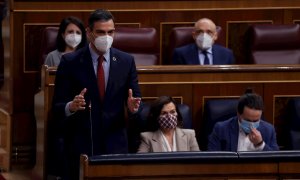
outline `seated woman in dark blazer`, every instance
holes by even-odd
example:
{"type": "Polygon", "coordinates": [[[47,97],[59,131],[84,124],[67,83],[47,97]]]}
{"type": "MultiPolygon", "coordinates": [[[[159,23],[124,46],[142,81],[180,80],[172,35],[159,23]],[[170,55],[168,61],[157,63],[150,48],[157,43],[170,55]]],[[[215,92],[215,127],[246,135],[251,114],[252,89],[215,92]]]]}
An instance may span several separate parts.
{"type": "Polygon", "coordinates": [[[138,150],[139,153],[144,152],[161,152],[184,151],[199,151],[199,147],[195,135],[195,131],[190,129],[181,129],[183,122],[182,117],[174,100],[174,99],[168,96],[161,96],[152,103],[148,118],[150,131],[141,133],[141,143],[138,150]]]}

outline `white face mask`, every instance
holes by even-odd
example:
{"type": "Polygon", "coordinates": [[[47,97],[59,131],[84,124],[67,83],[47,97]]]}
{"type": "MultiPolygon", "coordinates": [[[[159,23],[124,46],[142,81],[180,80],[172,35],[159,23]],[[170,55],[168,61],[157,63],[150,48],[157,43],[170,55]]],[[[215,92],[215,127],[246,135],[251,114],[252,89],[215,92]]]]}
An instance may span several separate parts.
{"type": "Polygon", "coordinates": [[[103,35],[105,36],[100,36],[95,39],[94,44],[98,51],[99,51],[103,53],[105,53],[111,46],[113,42],[113,38],[112,37],[108,35],[103,35]]]}
{"type": "Polygon", "coordinates": [[[196,39],[196,43],[198,47],[202,50],[207,50],[212,47],[213,41],[212,37],[206,33],[201,33],[203,34],[198,35],[196,39]]]}
{"type": "Polygon", "coordinates": [[[81,35],[73,33],[74,34],[67,34],[65,37],[65,41],[67,45],[74,48],[78,46],[80,44],[82,37],[81,35]]]}

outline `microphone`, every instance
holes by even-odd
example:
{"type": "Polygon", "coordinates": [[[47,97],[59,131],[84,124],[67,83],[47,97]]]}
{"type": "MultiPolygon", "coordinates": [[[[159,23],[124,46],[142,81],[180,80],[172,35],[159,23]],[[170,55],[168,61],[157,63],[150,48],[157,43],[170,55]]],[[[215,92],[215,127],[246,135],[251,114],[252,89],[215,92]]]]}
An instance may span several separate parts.
{"type": "Polygon", "coordinates": [[[90,128],[90,134],[91,142],[91,146],[92,150],[91,148],[92,157],[94,154],[93,150],[94,152],[93,142],[93,131],[92,116],[91,109],[92,105],[91,107],[91,102],[90,102],[88,107],[89,109],[89,114],[90,128]]]}

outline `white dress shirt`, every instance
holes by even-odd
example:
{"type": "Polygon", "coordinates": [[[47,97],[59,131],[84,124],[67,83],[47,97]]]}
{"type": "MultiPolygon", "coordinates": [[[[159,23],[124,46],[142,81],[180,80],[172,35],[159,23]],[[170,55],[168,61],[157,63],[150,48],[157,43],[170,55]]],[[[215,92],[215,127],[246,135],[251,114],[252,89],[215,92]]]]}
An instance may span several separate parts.
{"type": "MultiPolygon", "coordinates": [[[[198,57],[200,65],[204,65],[204,63],[205,55],[201,52],[204,50],[200,50],[199,48],[198,53],[198,57]]],[[[213,65],[213,61],[212,48],[207,49],[209,50],[205,50],[207,51],[207,55],[209,60],[209,65],[213,65]]]]}
{"type": "Polygon", "coordinates": [[[260,146],[255,147],[253,143],[250,141],[249,136],[250,135],[247,135],[240,127],[239,129],[238,146],[237,151],[262,151],[265,145],[264,141],[260,146]]]}
{"type": "Polygon", "coordinates": [[[163,144],[163,152],[170,152],[174,151],[173,152],[177,151],[176,144],[176,140],[175,131],[173,134],[173,146],[172,150],[171,147],[168,141],[164,135],[162,131],[161,132],[160,130],[163,144]]]}

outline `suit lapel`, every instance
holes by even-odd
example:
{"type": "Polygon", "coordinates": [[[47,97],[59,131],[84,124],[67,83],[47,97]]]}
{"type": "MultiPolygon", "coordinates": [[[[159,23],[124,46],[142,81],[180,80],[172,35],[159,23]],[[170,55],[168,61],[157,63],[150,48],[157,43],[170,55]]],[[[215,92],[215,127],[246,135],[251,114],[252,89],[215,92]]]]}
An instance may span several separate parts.
{"type": "Polygon", "coordinates": [[[191,53],[188,53],[188,61],[186,62],[191,62],[188,64],[196,64],[194,65],[198,64],[199,66],[200,62],[198,52],[198,48],[196,44],[194,43],[192,47],[192,49],[191,53]]]}
{"type": "Polygon", "coordinates": [[[216,48],[213,44],[212,48],[212,52],[213,62],[214,65],[219,63],[218,62],[219,57],[217,52],[216,54],[216,48]]]}
{"type": "Polygon", "coordinates": [[[161,136],[161,133],[159,129],[157,132],[156,130],[153,134],[152,138],[153,152],[163,152],[163,144],[161,136]]]}
{"type": "Polygon", "coordinates": [[[175,132],[177,151],[187,151],[187,137],[183,131],[181,129],[177,128],[176,128],[175,132]]]}
{"type": "Polygon", "coordinates": [[[88,69],[88,75],[95,80],[97,79],[97,77],[94,70],[93,63],[89,49],[87,48],[85,51],[84,55],[82,56],[80,61],[88,68],[85,69],[88,69]]]}
{"type": "Polygon", "coordinates": [[[231,144],[231,151],[237,151],[238,139],[239,133],[238,120],[236,116],[235,118],[233,118],[230,124],[231,128],[230,126],[230,131],[233,132],[228,134],[230,134],[231,144]]]}
{"type": "Polygon", "coordinates": [[[118,59],[119,59],[115,52],[113,48],[111,48],[110,51],[110,65],[109,76],[106,89],[105,98],[108,95],[107,92],[112,92],[113,88],[114,90],[114,86],[113,82],[118,82],[116,81],[115,81],[117,77],[118,73],[118,59]]]}
{"type": "Polygon", "coordinates": [[[216,65],[222,64],[222,58],[225,58],[220,56],[221,54],[217,52],[218,50],[218,46],[214,45],[212,47],[213,62],[214,65],[216,65]]]}
{"type": "Polygon", "coordinates": [[[90,52],[88,46],[86,46],[86,49],[85,49],[83,54],[80,59],[80,64],[83,65],[81,66],[86,68],[80,68],[83,70],[78,72],[78,73],[82,73],[81,76],[83,79],[87,79],[88,85],[88,87],[85,87],[88,89],[88,93],[90,93],[96,95],[96,97],[100,98],[97,84],[97,78],[94,70],[93,63],[90,52]]]}

